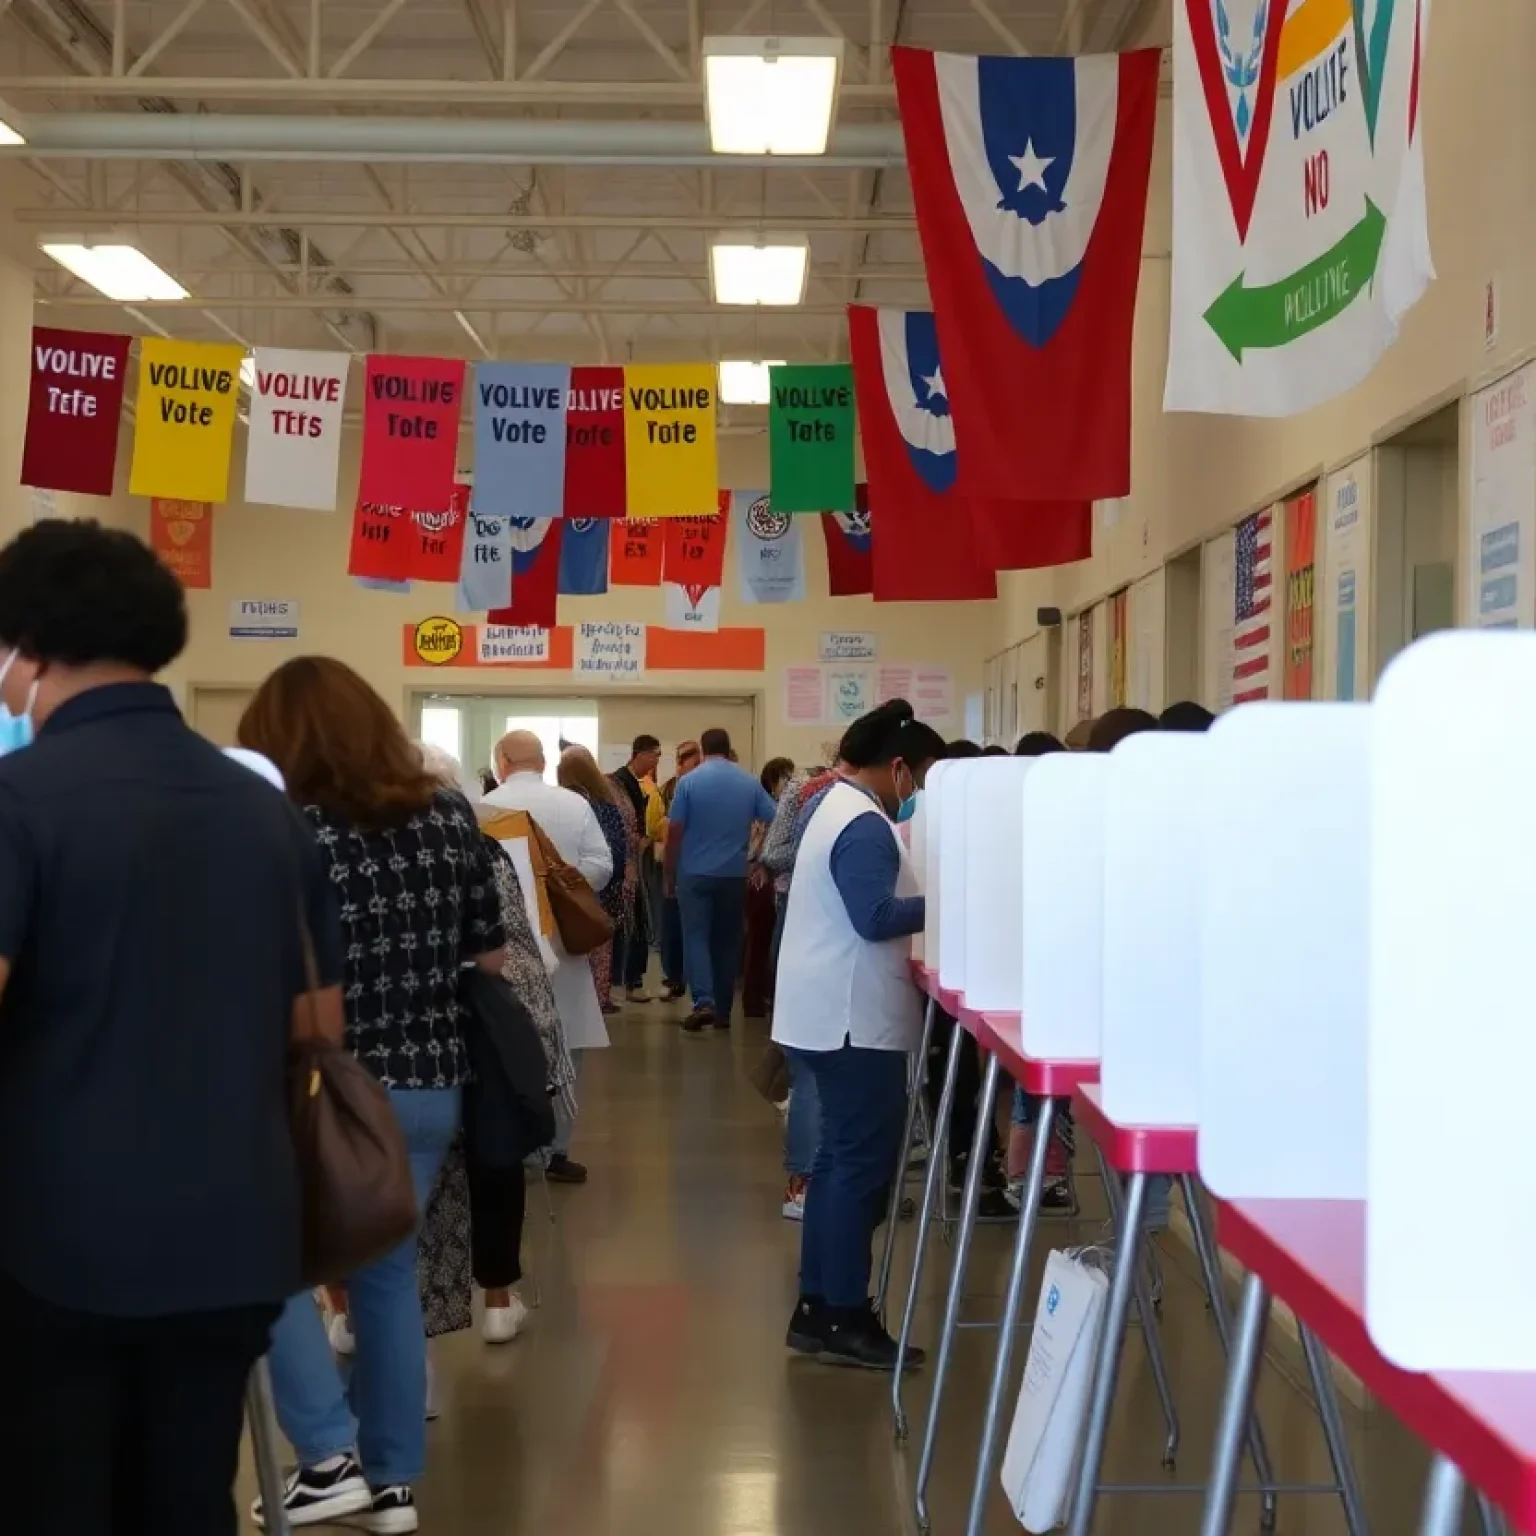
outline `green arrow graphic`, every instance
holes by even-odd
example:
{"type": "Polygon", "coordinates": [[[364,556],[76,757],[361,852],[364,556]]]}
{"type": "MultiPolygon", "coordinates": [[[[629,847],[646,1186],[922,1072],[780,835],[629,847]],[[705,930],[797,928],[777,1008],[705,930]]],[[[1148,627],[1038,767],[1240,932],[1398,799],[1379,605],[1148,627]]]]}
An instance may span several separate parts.
{"type": "Polygon", "coordinates": [[[1241,363],[1245,350],[1279,348],[1322,326],[1342,312],[1372,283],[1386,229],[1386,215],[1367,197],[1364,216],[1334,246],[1282,281],[1259,287],[1245,287],[1243,272],[1211,304],[1203,317],[1229,352],[1241,363]]]}

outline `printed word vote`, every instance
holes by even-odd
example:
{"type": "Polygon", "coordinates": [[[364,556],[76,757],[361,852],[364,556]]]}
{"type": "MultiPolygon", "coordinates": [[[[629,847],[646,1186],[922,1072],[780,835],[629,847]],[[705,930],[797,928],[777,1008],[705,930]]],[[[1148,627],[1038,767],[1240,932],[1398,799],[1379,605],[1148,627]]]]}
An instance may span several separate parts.
{"type": "MultiPolygon", "coordinates": [[[[776,407],[782,411],[806,411],[847,410],[852,404],[851,390],[846,386],[787,387],[776,386],[773,393],[776,407]]],[[[837,441],[837,431],[834,423],[821,417],[807,421],[790,416],[785,418],[790,440],[797,443],[832,443],[837,441]]]]}
{"type": "Polygon", "coordinates": [[[580,422],[577,415],[618,414],[623,408],[623,391],[618,388],[573,390],[568,394],[567,447],[606,448],[614,444],[614,431],[611,422],[580,422]]]}
{"type": "MultiPolygon", "coordinates": [[[[557,412],[562,409],[563,390],[554,386],[510,386],[499,383],[480,383],[479,388],[482,406],[497,411],[534,411],[557,412]]],[[[517,419],[497,417],[491,419],[491,429],[495,441],[510,444],[545,444],[548,434],[547,424],[524,417],[517,419]]]]}
{"type": "MultiPolygon", "coordinates": [[[[151,386],[158,390],[179,390],[198,395],[218,394],[227,396],[233,389],[234,377],[230,370],[151,362],[148,369],[151,386]]],[[[165,394],[159,401],[159,412],[162,423],[202,427],[210,426],[213,421],[213,406],[197,402],[176,400],[165,394]]]]}
{"type": "MultiPolygon", "coordinates": [[[[378,374],[369,381],[376,401],[399,401],[407,404],[447,408],[455,405],[458,397],[458,387],[452,380],[408,378],[391,374],[378,374]]],[[[439,434],[439,421],[419,412],[409,415],[390,410],[387,415],[388,436],[436,440],[439,434]]]]}
{"type": "MultiPolygon", "coordinates": [[[[712,392],[707,388],[631,388],[629,392],[630,408],[636,412],[707,412],[712,406],[712,392]]],[[[694,422],[675,420],[658,420],[651,414],[645,422],[647,442],[659,445],[694,444],[698,442],[698,425],[694,422]]]]}
{"type": "MultiPolygon", "coordinates": [[[[303,375],[257,371],[257,393],[271,398],[307,402],[337,403],[340,399],[341,380],[333,376],[303,375]]],[[[271,414],[273,430],[276,435],[317,438],[323,435],[324,418],[312,412],[294,409],[274,408],[271,414]]]]}
{"type": "MultiPolygon", "coordinates": [[[[117,359],[110,355],[77,352],[58,347],[36,347],[35,363],[38,374],[90,380],[116,381],[117,373],[117,359]]],[[[95,393],[88,389],[64,387],[48,384],[48,412],[59,415],[92,418],[96,417],[98,404],[95,393]]]]}

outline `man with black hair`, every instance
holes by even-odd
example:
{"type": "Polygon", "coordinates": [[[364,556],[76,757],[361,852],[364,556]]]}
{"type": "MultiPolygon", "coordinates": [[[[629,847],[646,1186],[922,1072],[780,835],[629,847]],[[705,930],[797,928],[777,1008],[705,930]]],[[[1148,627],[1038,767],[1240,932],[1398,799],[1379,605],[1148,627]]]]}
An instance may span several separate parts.
{"type": "Polygon", "coordinates": [[[298,1173],[287,1117],[287,1054],[295,1017],[342,1038],[341,935],[334,899],[310,834],[280,792],[193,732],[153,677],[178,657],[188,637],[184,597],[174,577],[137,538],[87,522],[45,521],[27,529],[0,552],[0,1377],[15,1412],[0,1443],[8,1529],[43,1536],[154,1530],[158,1536],[230,1536],[245,1384],[285,1300],[301,1289],[298,1173]],[[306,967],[300,933],[309,929],[316,969],[306,967]]]}
{"type": "Polygon", "coordinates": [[[1178,701],[1166,707],[1159,717],[1159,728],[1163,730],[1188,733],[1202,733],[1209,730],[1215,719],[1214,714],[1199,703],[1192,701],[1178,701]]]}
{"type": "MultiPolygon", "coordinates": [[[[655,1000],[643,990],[650,951],[650,937],[643,891],[645,881],[643,875],[636,883],[634,899],[625,935],[616,947],[614,962],[620,985],[625,988],[628,1002],[647,1003],[655,1000]]],[[[659,739],[652,735],[643,733],[633,739],[630,760],[610,776],[616,788],[626,796],[634,808],[637,826],[643,834],[647,818],[647,794],[643,781],[653,781],[661,756],[659,739]]],[[[649,844],[643,842],[644,851],[649,854],[649,844]]]]}
{"type": "Polygon", "coordinates": [[[684,964],[695,1007],[682,1026],[692,1034],[710,1026],[728,1028],[742,952],[750,839],[754,822],[771,823],[777,807],[757,778],[735,764],[727,731],[712,727],[700,737],[703,761],[693,772],[680,779],[671,805],[665,858],[666,890],[677,895],[683,932],[684,964]]]}

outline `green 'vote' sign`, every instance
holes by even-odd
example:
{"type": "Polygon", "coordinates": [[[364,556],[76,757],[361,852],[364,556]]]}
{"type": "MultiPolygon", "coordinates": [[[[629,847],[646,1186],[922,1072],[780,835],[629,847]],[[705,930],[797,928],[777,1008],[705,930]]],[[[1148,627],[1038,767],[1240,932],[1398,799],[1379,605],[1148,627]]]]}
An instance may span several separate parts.
{"type": "Polygon", "coordinates": [[[854,423],[854,397],[851,366],[846,364],[780,366],[769,369],[770,510],[777,513],[839,512],[855,510],[854,423]]]}

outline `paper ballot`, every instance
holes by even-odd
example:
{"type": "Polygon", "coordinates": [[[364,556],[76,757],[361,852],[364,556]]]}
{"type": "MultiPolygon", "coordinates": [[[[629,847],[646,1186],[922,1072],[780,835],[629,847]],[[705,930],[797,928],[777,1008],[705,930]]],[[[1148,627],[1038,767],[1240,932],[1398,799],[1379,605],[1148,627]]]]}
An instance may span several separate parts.
{"type": "Polygon", "coordinates": [[[1105,1275],[1058,1250],[1049,1254],[1033,1325],[1030,1350],[1003,1464],[1002,1483],[1015,1514],[1027,1532],[1045,1533],[1065,1523],[1072,1482],[1080,1454],[1094,1359],[1109,1285],[1105,1275]]]}

